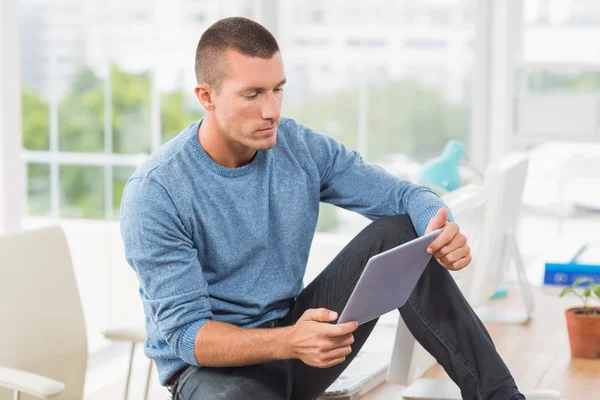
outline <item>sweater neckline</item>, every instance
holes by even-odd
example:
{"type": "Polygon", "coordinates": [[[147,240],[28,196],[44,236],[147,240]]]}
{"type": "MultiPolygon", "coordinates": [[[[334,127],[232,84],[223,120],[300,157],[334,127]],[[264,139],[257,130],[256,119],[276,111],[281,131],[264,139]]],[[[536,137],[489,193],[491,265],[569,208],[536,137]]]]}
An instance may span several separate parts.
{"type": "Polygon", "coordinates": [[[229,168],[218,164],[212,160],[204,150],[200,143],[198,135],[198,130],[202,121],[201,119],[190,126],[190,135],[189,140],[196,155],[201,163],[211,171],[221,176],[228,177],[236,177],[246,175],[253,172],[264,159],[265,151],[258,151],[250,163],[244,166],[236,168],[229,168]]]}

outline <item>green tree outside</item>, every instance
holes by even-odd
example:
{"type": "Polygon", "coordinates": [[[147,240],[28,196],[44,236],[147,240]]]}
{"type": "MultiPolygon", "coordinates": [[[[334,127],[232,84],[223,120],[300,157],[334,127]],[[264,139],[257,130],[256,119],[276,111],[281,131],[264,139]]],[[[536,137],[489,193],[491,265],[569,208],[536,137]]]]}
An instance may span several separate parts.
{"type": "MultiPolygon", "coordinates": [[[[69,152],[104,152],[105,82],[89,69],[82,69],[74,78],[67,94],[59,101],[58,112],[59,150],[69,152]]],[[[149,73],[129,73],[113,65],[111,71],[112,144],[114,153],[126,154],[149,153],[151,149],[151,81],[149,73]]],[[[61,216],[79,218],[104,218],[104,167],[90,166],[70,166],[62,165],[59,170],[61,194],[61,216]]],[[[22,93],[22,111],[23,147],[29,150],[49,151],[50,112],[48,100],[25,89],[22,93]]],[[[172,138],[189,124],[202,117],[200,106],[193,108],[185,104],[185,97],[182,90],[161,94],[161,125],[163,142],[172,138]]],[[[30,215],[48,215],[50,211],[49,176],[49,166],[44,164],[30,164],[28,168],[28,199],[30,215]]],[[[113,216],[118,217],[118,209],[123,188],[127,179],[133,172],[133,167],[117,166],[113,168],[113,216]]]]}
{"type": "Polygon", "coordinates": [[[542,69],[529,74],[528,78],[529,90],[535,93],[560,93],[562,92],[571,93],[575,92],[580,93],[600,93],[600,71],[589,70],[576,74],[564,74],[542,69]]]}
{"type": "MultiPolygon", "coordinates": [[[[367,91],[367,145],[369,161],[380,161],[387,155],[400,153],[407,154],[416,159],[422,161],[439,154],[447,140],[452,139],[467,140],[469,128],[469,108],[465,103],[455,104],[446,100],[442,90],[413,79],[408,79],[382,84],[370,84],[367,91]]],[[[328,133],[333,122],[336,126],[337,134],[332,135],[352,148],[358,149],[358,122],[359,92],[356,88],[336,92],[332,95],[314,98],[284,107],[287,115],[320,132],[328,133]]]]}
{"type": "Polygon", "coordinates": [[[32,92],[24,90],[21,95],[22,103],[22,112],[23,116],[22,120],[23,142],[24,148],[31,150],[36,150],[40,151],[49,150],[49,104],[47,100],[32,92]]]}

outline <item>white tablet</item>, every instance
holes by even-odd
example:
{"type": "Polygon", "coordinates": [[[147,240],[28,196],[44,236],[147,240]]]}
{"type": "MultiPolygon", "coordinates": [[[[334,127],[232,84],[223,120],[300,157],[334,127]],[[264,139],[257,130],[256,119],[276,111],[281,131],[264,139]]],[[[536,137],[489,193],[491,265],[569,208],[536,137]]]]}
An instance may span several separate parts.
{"type": "Polygon", "coordinates": [[[428,254],[426,249],[444,229],[440,229],[374,256],[370,258],[337,322],[338,324],[350,321],[357,321],[359,325],[366,323],[404,305],[413,291],[425,268],[431,259],[432,255],[428,254]]]}

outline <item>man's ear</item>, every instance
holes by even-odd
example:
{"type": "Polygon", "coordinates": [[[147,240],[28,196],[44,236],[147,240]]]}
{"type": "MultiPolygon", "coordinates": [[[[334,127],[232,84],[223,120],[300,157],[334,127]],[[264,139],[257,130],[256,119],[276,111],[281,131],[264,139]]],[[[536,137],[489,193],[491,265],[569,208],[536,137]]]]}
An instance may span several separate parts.
{"type": "Polygon", "coordinates": [[[194,92],[197,98],[202,106],[206,111],[210,111],[214,110],[215,106],[214,101],[214,90],[209,86],[205,84],[199,84],[194,87],[194,92]]]}

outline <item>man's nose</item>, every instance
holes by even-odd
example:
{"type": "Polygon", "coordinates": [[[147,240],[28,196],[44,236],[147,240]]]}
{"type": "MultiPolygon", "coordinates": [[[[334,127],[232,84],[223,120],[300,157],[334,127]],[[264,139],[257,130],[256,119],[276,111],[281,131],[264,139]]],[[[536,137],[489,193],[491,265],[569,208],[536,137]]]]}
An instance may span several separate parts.
{"type": "Polygon", "coordinates": [[[270,120],[277,121],[280,116],[280,102],[276,95],[271,93],[266,96],[266,101],[262,109],[262,118],[266,120],[270,120]]]}

